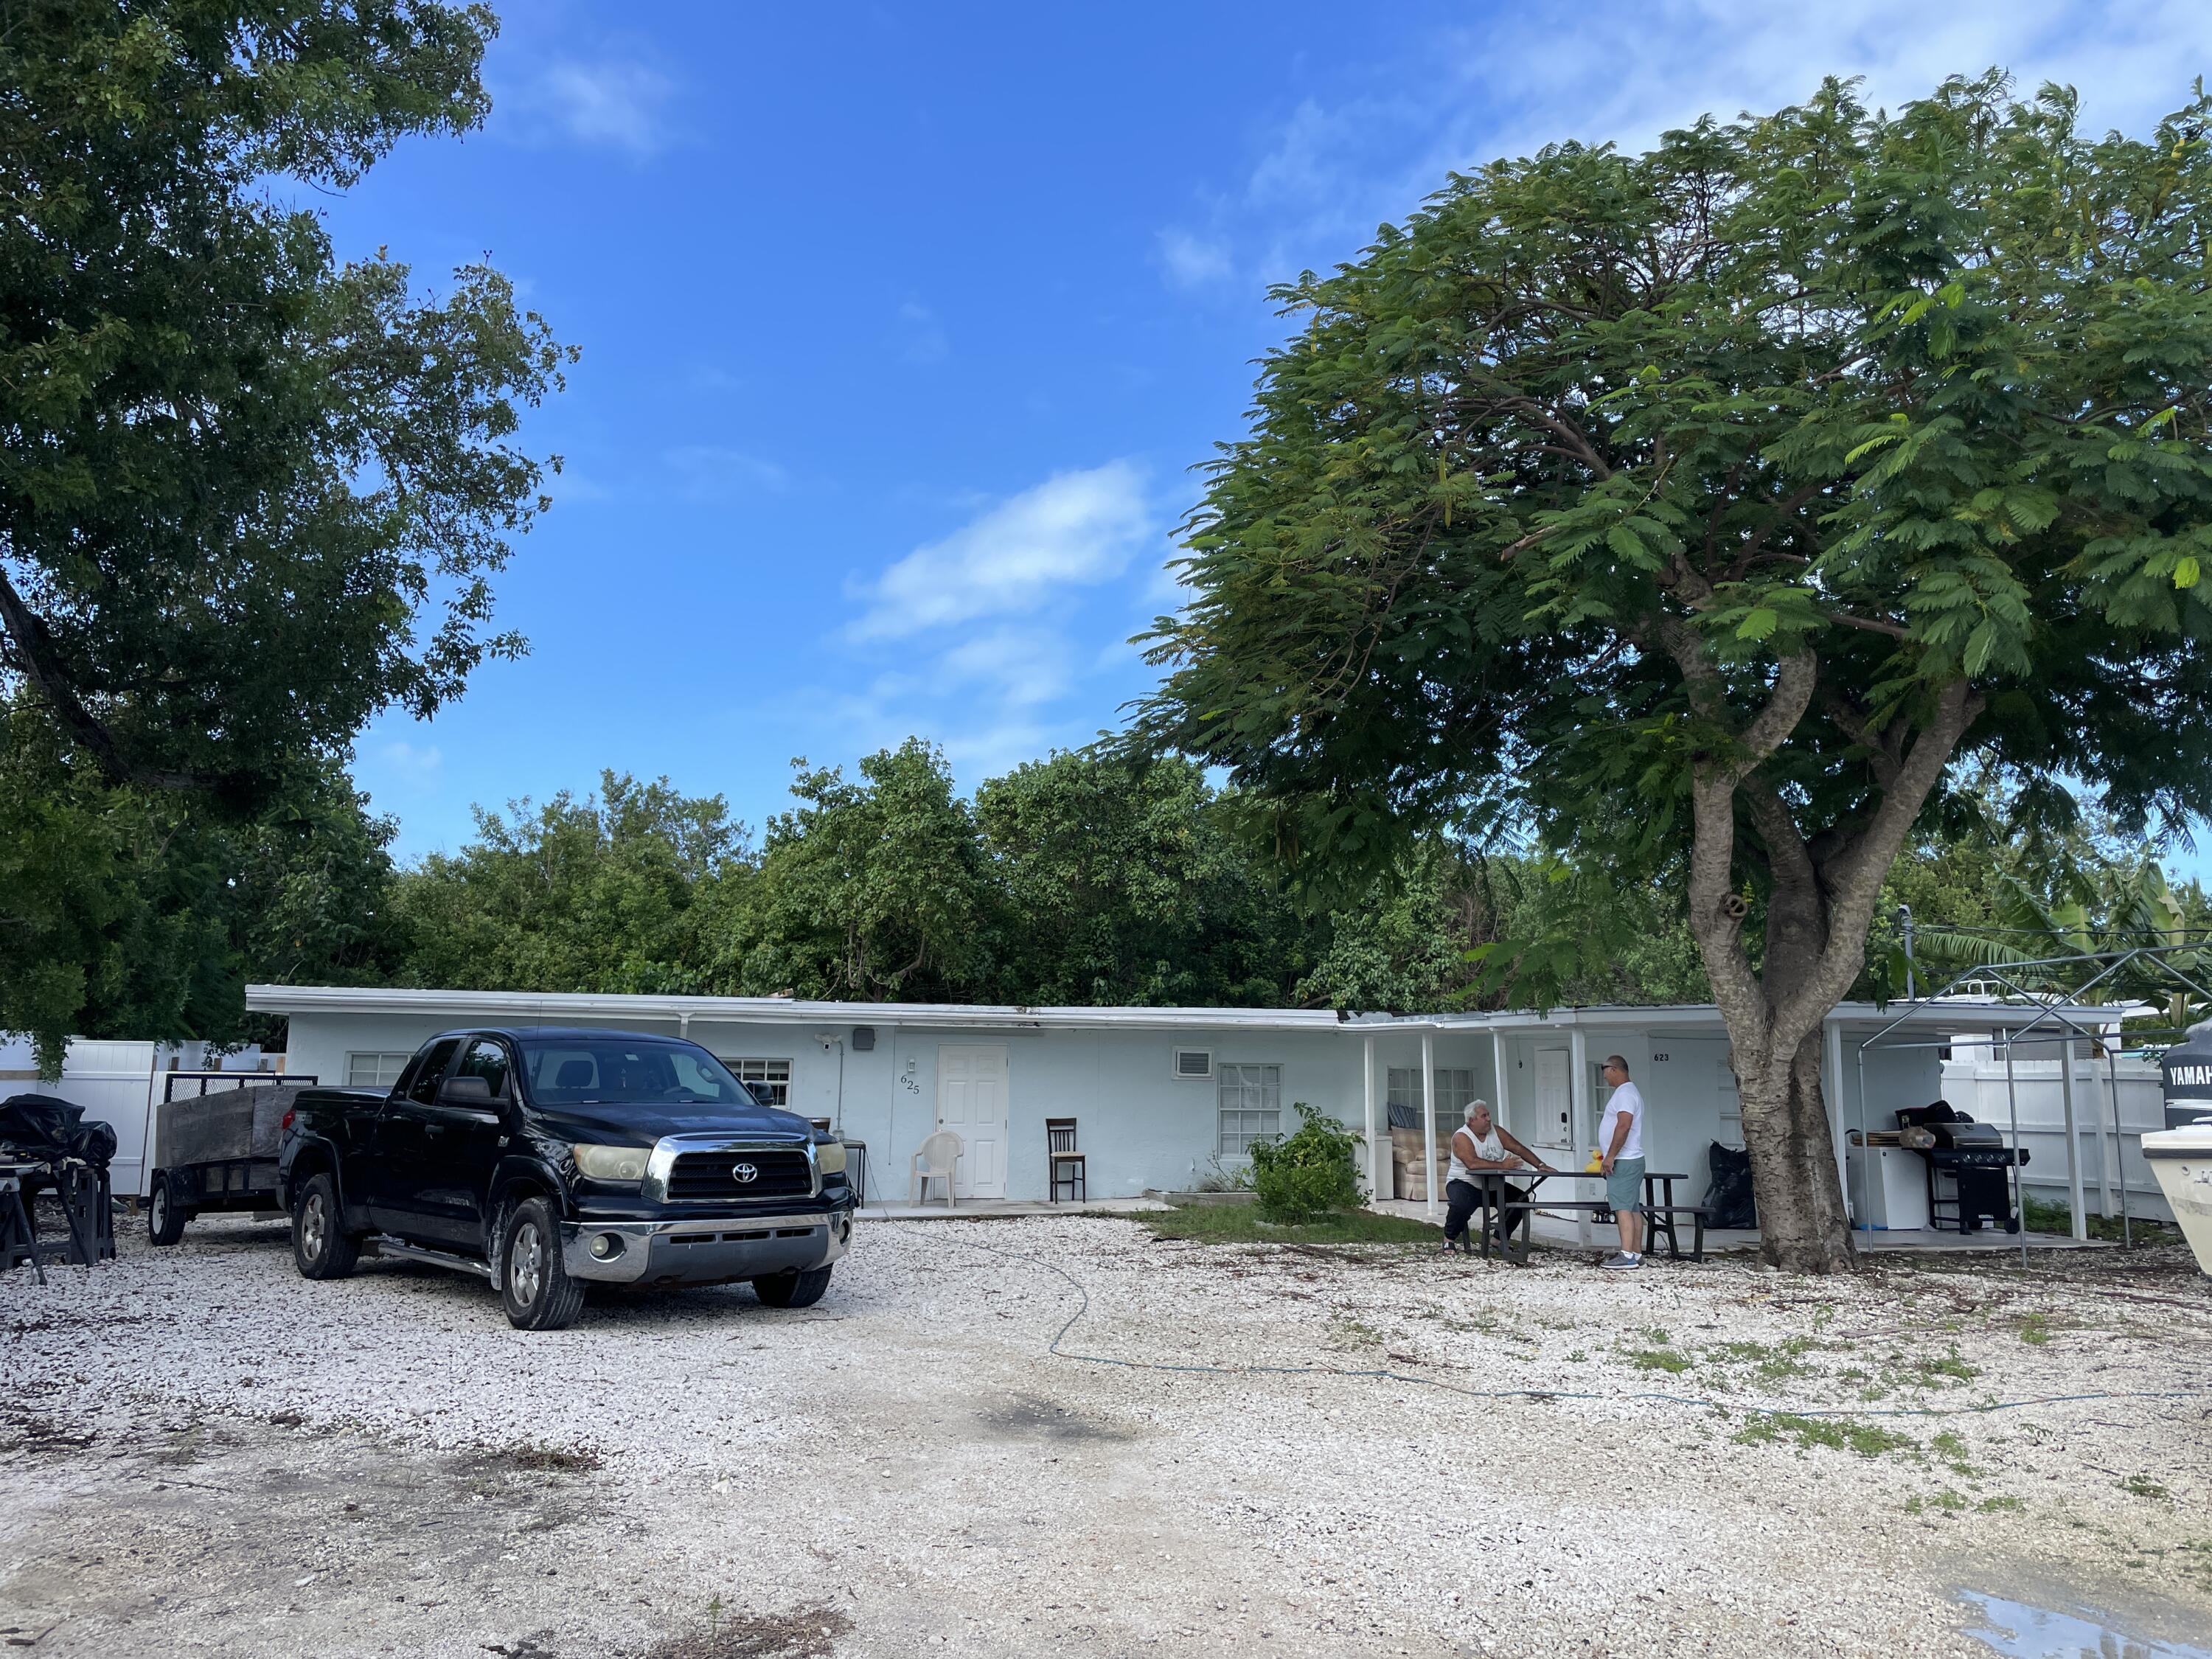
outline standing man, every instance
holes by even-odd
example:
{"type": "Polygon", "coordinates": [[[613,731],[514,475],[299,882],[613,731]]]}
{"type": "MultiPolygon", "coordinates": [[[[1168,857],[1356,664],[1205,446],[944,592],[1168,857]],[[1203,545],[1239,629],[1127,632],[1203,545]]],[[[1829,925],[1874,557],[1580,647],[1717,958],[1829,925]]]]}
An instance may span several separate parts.
{"type": "Polygon", "coordinates": [[[1644,1103],[1624,1057],[1613,1054],[1604,1063],[1603,1076],[1612,1090],[1600,1126],[1601,1168],[1606,1179],[1607,1202],[1614,1213],[1620,1242],[1620,1251],[1601,1263],[1608,1269],[1634,1269],[1641,1267],[1643,1181],[1645,1167],[1642,1138],[1644,1103]]]}

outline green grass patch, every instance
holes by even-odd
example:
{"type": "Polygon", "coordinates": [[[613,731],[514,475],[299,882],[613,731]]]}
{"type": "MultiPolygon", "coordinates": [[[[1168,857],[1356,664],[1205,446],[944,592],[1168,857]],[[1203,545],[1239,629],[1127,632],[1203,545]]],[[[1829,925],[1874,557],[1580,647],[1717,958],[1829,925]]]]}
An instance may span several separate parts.
{"type": "Polygon", "coordinates": [[[2119,1489],[2130,1495],[2154,1500],[2170,1500],[2172,1495],[2168,1488],[2160,1482],[2142,1475],[2132,1475],[2119,1483],[2119,1489]]]}
{"type": "Polygon", "coordinates": [[[1442,1229],[1425,1222],[1363,1210],[1339,1212],[1312,1221],[1291,1224],[1267,1224],[1260,1218],[1256,1206],[1249,1204],[1188,1204],[1161,1212],[1139,1212],[1129,1218],[1150,1229],[1157,1237],[1221,1244],[1441,1244],[1442,1229]]]}
{"type": "Polygon", "coordinates": [[[1626,1356],[1632,1366],[1641,1370],[1680,1374],[1688,1369],[1692,1362],[1688,1356],[1674,1349],[1662,1347],[1628,1351],[1626,1356]]]}
{"type": "Polygon", "coordinates": [[[1976,1506],[1978,1511],[1984,1513],[2025,1510],[2025,1501],[2015,1496],[1993,1496],[1982,1499],[1976,1506]]]}
{"type": "Polygon", "coordinates": [[[1939,1358],[1920,1358],[1913,1362],[1914,1380],[1922,1387],[1937,1387],[1972,1381],[1981,1374],[1979,1369],[1962,1358],[1954,1347],[1946,1355],[1939,1358]]]}
{"type": "MultiPolygon", "coordinates": [[[[1775,1382],[1805,1374],[1810,1369],[1799,1358],[1815,1346],[1809,1339],[1794,1338],[1775,1346],[1748,1340],[1727,1341],[1706,1351],[1709,1357],[1723,1364],[1751,1366],[1762,1382],[1775,1382]]],[[[1846,1373],[1846,1380],[1863,1380],[1863,1372],[1856,1379],[1846,1373]]]]}
{"type": "Polygon", "coordinates": [[[1918,1514],[1929,1510],[1956,1513],[1970,1508],[1969,1500],[1963,1494],[1947,1488],[1927,1497],[1916,1495],[1908,1500],[1905,1506],[1906,1514],[1918,1514]]]}
{"type": "Polygon", "coordinates": [[[1876,1458],[1892,1452],[1917,1449],[1917,1443],[1909,1436],[1876,1425],[1842,1418],[1810,1418],[1791,1413],[1758,1413],[1733,1437],[1740,1443],[1759,1444],[1793,1439],[1801,1449],[1847,1449],[1864,1457],[1876,1458]]]}
{"type": "MultiPolygon", "coordinates": [[[[2179,1230],[2155,1220],[2136,1217],[2128,1224],[2118,1216],[2091,1215],[2086,1219],[2085,1231],[2088,1238],[2106,1243],[2125,1243],[2130,1236],[2136,1245],[2154,1245],[2180,1241],[2179,1230]]],[[[2062,1235],[2071,1234],[2071,1210],[2065,1200],[2026,1197],[2023,1204],[2024,1223],[2029,1231],[2062,1235]]]]}
{"type": "Polygon", "coordinates": [[[2023,1343],[2032,1346],[2042,1346],[2049,1342],[2051,1333],[2047,1316],[2039,1313],[2033,1313],[2024,1316],[2020,1322],[2017,1334],[2023,1343]]]}

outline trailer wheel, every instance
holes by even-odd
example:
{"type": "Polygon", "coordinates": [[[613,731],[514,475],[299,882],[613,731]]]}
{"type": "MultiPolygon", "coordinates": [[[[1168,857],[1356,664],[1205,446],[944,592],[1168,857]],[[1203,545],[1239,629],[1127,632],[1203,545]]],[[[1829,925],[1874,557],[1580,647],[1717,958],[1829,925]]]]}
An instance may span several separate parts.
{"type": "Polygon", "coordinates": [[[302,1277],[318,1280],[340,1278],[351,1274],[357,1262],[359,1242],[343,1231],[343,1217],[332,1176],[325,1172],[313,1175],[300,1189],[294,1210],[293,1230],[295,1265],[302,1277]]]}
{"type": "Polygon", "coordinates": [[[830,1285],[833,1268],[824,1267],[804,1271],[793,1270],[755,1279],[751,1283],[760,1301],[767,1306],[786,1309],[810,1307],[819,1302],[830,1285]]]}
{"type": "Polygon", "coordinates": [[[155,1247],[169,1247],[179,1242],[191,1215],[178,1198],[176,1179],[167,1170],[157,1170],[153,1175],[148,1212],[149,1241],[155,1247]]]}
{"type": "Polygon", "coordinates": [[[499,1286],[504,1308],[511,1324],[520,1329],[544,1331],[567,1328],[579,1317],[584,1303],[585,1285],[568,1274],[563,1261],[558,1222],[550,1204],[542,1197],[532,1197],[514,1206],[505,1217],[499,1256],[499,1286]]]}

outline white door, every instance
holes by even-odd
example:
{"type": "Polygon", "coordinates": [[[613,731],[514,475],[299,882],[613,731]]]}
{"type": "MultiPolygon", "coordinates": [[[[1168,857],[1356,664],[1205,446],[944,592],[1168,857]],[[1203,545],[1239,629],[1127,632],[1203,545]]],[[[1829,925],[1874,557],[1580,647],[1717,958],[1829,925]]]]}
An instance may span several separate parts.
{"type": "Polygon", "coordinates": [[[1531,1148],[1543,1153],[1547,1162],[1564,1166],[1572,1157],[1570,1081],[1571,1065],[1569,1049],[1547,1047],[1534,1051],[1534,1119],[1531,1148]]]}
{"type": "Polygon", "coordinates": [[[938,1127],[957,1133],[963,1144],[954,1181],[955,1194],[959,1198],[996,1199],[1005,1197],[1006,1168],[1008,1051],[1005,1046],[940,1045],[938,1068],[938,1127]]]}

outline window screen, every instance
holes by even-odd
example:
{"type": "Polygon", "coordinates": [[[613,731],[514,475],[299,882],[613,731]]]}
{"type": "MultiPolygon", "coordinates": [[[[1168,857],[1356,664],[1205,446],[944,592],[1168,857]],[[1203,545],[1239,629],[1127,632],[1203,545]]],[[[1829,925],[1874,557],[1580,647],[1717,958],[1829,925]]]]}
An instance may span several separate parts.
{"type": "Polygon", "coordinates": [[[346,1087],[391,1089],[411,1057],[410,1053],[379,1052],[349,1052],[346,1057],[346,1087]]]}
{"type": "Polygon", "coordinates": [[[1245,1154],[1255,1141],[1278,1138],[1281,1132],[1280,1090],[1280,1065],[1264,1064],[1224,1064],[1218,1066],[1218,1151],[1225,1154],[1245,1154]]]}
{"type": "Polygon", "coordinates": [[[723,1062],[761,1104],[781,1109],[788,1107],[792,1061],[788,1059],[749,1057],[723,1057],[723,1062]]]}

